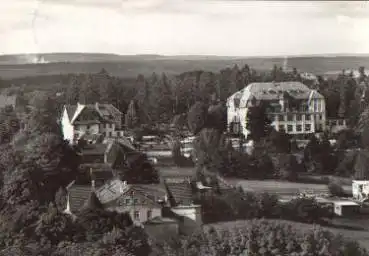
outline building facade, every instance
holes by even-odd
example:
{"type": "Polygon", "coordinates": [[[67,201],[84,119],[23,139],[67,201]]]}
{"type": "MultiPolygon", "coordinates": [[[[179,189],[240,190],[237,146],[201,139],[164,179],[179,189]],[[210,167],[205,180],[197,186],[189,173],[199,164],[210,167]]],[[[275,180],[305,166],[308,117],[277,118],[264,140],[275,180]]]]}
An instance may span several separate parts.
{"type": "Polygon", "coordinates": [[[98,104],[100,103],[86,105],[78,103],[75,105],[64,105],[61,121],[64,138],[72,143],[76,142],[81,137],[84,135],[97,134],[102,134],[109,137],[123,136],[123,131],[121,131],[122,125],[122,118],[123,114],[111,104],[98,104]]]}
{"type": "Polygon", "coordinates": [[[326,130],[326,118],[325,101],[323,96],[315,90],[312,90],[300,82],[271,82],[269,83],[251,83],[243,89],[230,96],[227,101],[228,128],[231,133],[241,133],[247,138],[250,132],[246,129],[247,123],[247,114],[250,107],[264,103],[266,106],[266,111],[269,118],[274,129],[278,131],[283,130],[289,134],[300,135],[309,134],[326,130]]]}

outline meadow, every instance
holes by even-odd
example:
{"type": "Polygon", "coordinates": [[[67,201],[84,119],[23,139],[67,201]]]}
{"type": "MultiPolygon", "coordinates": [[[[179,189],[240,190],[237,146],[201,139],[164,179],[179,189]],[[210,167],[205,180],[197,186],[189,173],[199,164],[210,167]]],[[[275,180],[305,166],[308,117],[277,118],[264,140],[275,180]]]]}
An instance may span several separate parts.
{"type": "MultiPolygon", "coordinates": [[[[334,219],[332,224],[338,227],[322,227],[336,234],[340,234],[348,239],[354,240],[360,243],[364,247],[369,250],[369,231],[367,227],[369,227],[369,219],[361,219],[360,222],[362,228],[357,227],[357,228],[354,227],[350,229],[346,228],[339,228],[338,226],[342,225],[342,223],[350,222],[350,225],[354,226],[358,226],[359,222],[358,221],[341,219],[334,219]],[[352,224],[351,222],[355,222],[356,225],[352,224]]],[[[222,230],[231,228],[244,227],[249,222],[247,221],[239,221],[225,222],[213,224],[205,225],[204,228],[207,229],[211,226],[218,230],[222,230]]],[[[293,227],[302,231],[306,231],[319,227],[308,224],[295,222],[283,220],[277,220],[280,222],[293,225],[293,227]]]]}
{"type": "MultiPolygon", "coordinates": [[[[169,75],[174,75],[193,70],[203,70],[217,72],[226,67],[231,67],[234,65],[243,66],[247,64],[252,68],[256,70],[270,70],[275,65],[282,66],[285,60],[284,58],[272,58],[264,57],[241,58],[201,56],[200,57],[180,56],[138,57],[116,56],[102,55],[97,58],[92,54],[79,54],[78,58],[72,54],[66,54],[61,57],[57,54],[50,54],[45,56],[45,59],[53,62],[42,64],[16,64],[9,56],[4,60],[4,56],[0,56],[0,77],[3,79],[10,79],[29,76],[52,75],[75,73],[97,73],[103,68],[107,70],[112,76],[127,77],[135,77],[139,74],[150,75],[154,72],[159,73],[164,72],[169,75]]],[[[359,65],[369,67],[369,57],[365,56],[344,56],[334,57],[313,56],[309,57],[289,57],[287,67],[291,68],[295,67],[302,72],[310,72],[323,75],[328,72],[332,73],[341,71],[343,69],[358,69],[359,65]]]]}

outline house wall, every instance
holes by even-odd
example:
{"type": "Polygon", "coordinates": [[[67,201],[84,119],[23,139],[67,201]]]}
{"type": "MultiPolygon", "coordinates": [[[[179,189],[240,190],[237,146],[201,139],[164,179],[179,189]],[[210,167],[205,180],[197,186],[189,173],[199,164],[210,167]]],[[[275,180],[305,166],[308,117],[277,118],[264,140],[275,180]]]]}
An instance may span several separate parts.
{"type": "Polygon", "coordinates": [[[171,208],[172,211],[178,215],[183,217],[183,220],[181,224],[180,223],[180,228],[179,232],[185,234],[191,234],[192,232],[203,224],[201,214],[201,206],[197,205],[192,205],[194,206],[180,206],[171,208]]]}
{"type": "Polygon", "coordinates": [[[351,206],[335,205],[334,208],[334,213],[339,216],[353,216],[359,213],[359,206],[351,206]]]}
{"type": "MultiPolygon", "coordinates": [[[[278,131],[283,130],[290,134],[303,134],[314,133],[318,130],[326,131],[326,121],[325,100],[318,98],[316,99],[312,99],[308,106],[308,111],[288,112],[283,111],[283,107],[281,112],[271,113],[269,115],[270,120],[272,121],[271,125],[278,131]],[[288,116],[292,116],[292,119],[288,120],[288,116]],[[298,115],[301,116],[301,120],[298,120],[298,115]],[[310,119],[305,116],[309,115],[310,119]]],[[[241,130],[245,137],[249,136],[249,132],[246,128],[247,124],[247,116],[248,108],[235,108],[232,102],[232,99],[230,99],[227,104],[228,125],[230,126],[233,120],[235,119],[239,120],[241,126],[241,130]]],[[[280,104],[284,105],[284,100],[281,100],[280,104]]],[[[242,99],[243,101],[248,99],[242,99]]]]}
{"type": "Polygon", "coordinates": [[[102,123],[104,124],[100,124],[100,132],[104,134],[107,137],[113,137],[114,135],[115,130],[116,128],[116,124],[114,123],[102,123]]]}
{"type": "Polygon", "coordinates": [[[64,109],[61,122],[63,135],[64,139],[69,140],[70,143],[72,143],[74,138],[74,130],[73,125],[71,125],[67,112],[67,111],[64,107],[64,109]]]}
{"type": "Polygon", "coordinates": [[[123,137],[124,135],[124,131],[120,130],[116,131],[113,131],[112,133],[112,137],[123,137]]]}
{"type": "Polygon", "coordinates": [[[367,196],[369,195],[369,181],[364,181],[354,180],[352,184],[352,188],[353,196],[355,199],[362,199],[362,195],[367,196]]]}
{"type": "Polygon", "coordinates": [[[156,240],[163,241],[168,241],[172,238],[177,236],[179,233],[179,224],[177,223],[163,223],[161,224],[148,224],[144,225],[144,228],[148,235],[156,240]]]}
{"type": "Polygon", "coordinates": [[[115,129],[116,127],[114,123],[104,123],[102,124],[97,124],[85,125],[81,125],[79,124],[74,126],[76,133],[81,134],[86,133],[88,130],[89,134],[97,134],[101,133],[105,135],[107,137],[112,137],[116,136],[117,131],[116,133],[115,129]]]}
{"type": "Polygon", "coordinates": [[[121,212],[119,213],[127,212],[129,213],[133,221],[138,222],[144,222],[148,220],[148,218],[147,214],[150,209],[151,211],[151,218],[157,217],[161,217],[161,213],[162,213],[161,209],[162,208],[143,205],[137,205],[133,206],[114,206],[107,208],[107,210],[121,212]],[[139,211],[139,217],[135,219],[135,211],[139,211]]]}

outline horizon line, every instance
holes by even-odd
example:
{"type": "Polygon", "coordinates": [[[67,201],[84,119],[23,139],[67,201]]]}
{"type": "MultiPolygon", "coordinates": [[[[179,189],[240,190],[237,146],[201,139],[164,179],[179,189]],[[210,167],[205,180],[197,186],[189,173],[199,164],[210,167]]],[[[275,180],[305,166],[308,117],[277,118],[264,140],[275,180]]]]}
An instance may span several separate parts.
{"type": "Polygon", "coordinates": [[[147,53],[139,54],[141,53],[133,54],[124,54],[105,52],[87,52],[71,51],[69,52],[42,52],[36,53],[38,52],[28,53],[18,53],[0,54],[0,57],[5,56],[30,55],[40,55],[65,54],[84,54],[89,55],[87,54],[104,55],[112,55],[124,57],[146,56],[167,57],[200,57],[207,58],[205,57],[226,58],[236,58],[240,59],[247,58],[281,58],[312,57],[361,57],[365,56],[369,57],[369,53],[319,53],[313,54],[315,53],[309,54],[289,54],[267,55],[225,55],[207,54],[201,55],[203,54],[175,54],[171,55],[163,54],[147,53]]]}

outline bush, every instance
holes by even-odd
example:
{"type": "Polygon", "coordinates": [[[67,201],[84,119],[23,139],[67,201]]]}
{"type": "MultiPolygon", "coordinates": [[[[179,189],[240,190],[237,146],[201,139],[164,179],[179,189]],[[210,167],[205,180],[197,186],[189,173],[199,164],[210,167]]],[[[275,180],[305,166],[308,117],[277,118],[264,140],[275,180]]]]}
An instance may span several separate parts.
{"type": "Polygon", "coordinates": [[[328,185],[328,187],[329,191],[332,196],[343,197],[345,197],[346,196],[346,192],[344,190],[342,186],[334,182],[330,182],[328,185]]]}
{"type": "Polygon", "coordinates": [[[264,193],[259,194],[250,192],[243,192],[242,189],[234,189],[225,191],[218,195],[208,195],[200,197],[199,200],[203,209],[203,216],[202,216],[204,223],[212,223],[222,221],[228,221],[240,219],[267,218],[276,218],[301,222],[316,223],[322,222],[323,218],[332,218],[332,211],[328,208],[321,206],[315,199],[305,198],[297,198],[285,203],[280,202],[277,196],[272,194],[264,193]]]}
{"type": "MultiPolygon", "coordinates": [[[[182,244],[181,248],[176,248],[176,255],[288,255],[292,256],[309,255],[346,255],[365,256],[369,254],[359,246],[357,242],[348,241],[341,236],[321,228],[277,221],[259,220],[251,220],[253,221],[227,223],[218,225],[208,226],[187,238],[182,244]]],[[[163,255],[170,255],[163,252],[163,255]]]]}

